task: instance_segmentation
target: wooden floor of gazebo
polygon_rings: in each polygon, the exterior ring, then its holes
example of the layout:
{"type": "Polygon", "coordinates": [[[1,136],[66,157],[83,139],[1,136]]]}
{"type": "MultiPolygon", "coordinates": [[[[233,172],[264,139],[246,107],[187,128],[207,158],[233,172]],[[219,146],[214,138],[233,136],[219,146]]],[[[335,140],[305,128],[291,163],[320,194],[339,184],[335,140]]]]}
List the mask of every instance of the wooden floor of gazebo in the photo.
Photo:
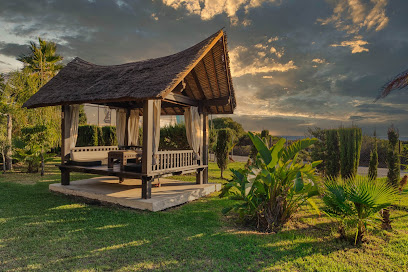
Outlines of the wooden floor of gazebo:
{"type": "Polygon", "coordinates": [[[58,183],[49,185],[49,189],[54,192],[61,193],[66,195],[80,197],[88,200],[100,202],[102,204],[111,204],[136,209],[155,211],[163,210],[189,202],[210,194],[221,189],[221,184],[196,184],[192,182],[185,182],[174,180],[160,178],[161,187],[152,187],[152,195],[150,199],[141,199],[142,183],[141,179],[125,179],[123,183],[118,183],[118,179],[114,177],[103,176],[84,180],[71,181],[70,186],[65,186],[58,183]]]}

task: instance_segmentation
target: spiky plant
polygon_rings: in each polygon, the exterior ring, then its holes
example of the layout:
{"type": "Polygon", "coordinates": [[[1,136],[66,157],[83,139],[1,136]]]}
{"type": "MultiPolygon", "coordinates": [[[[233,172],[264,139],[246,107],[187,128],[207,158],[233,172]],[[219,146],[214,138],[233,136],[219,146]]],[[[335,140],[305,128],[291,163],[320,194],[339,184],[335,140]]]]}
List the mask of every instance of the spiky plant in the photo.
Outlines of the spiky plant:
{"type": "Polygon", "coordinates": [[[348,179],[327,179],[324,184],[325,190],[323,194],[323,200],[326,206],[324,210],[326,214],[337,219],[339,224],[339,231],[341,235],[345,235],[344,228],[345,225],[356,226],[356,232],[354,242],[356,244],[361,242],[367,230],[367,225],[372,224],[375,216],[379,211],[388,207],[398,199],[398,193],[396,189],[385,181],[381,180],[372,180],[367,177],[358,176],[348,179]]]}

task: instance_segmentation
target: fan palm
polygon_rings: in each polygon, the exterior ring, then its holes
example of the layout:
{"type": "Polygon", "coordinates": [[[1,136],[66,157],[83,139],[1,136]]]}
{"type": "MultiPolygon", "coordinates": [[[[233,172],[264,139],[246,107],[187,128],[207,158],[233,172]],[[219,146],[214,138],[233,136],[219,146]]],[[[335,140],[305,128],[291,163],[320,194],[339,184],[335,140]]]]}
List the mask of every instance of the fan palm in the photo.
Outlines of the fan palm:
{"type": "Polygon", "coordinates": [[[40,79],[40,84],[41,86],[45,84],[46,80],[54,76],[64,65],[57,63],[62,61],[63,57],[55,53],[57,48],[56,43],[52,42],[48,42],[40,38],[39,39],[39,45],[32,41],[30,43],[30,53],[25,55],[20,55],[17,59],[25,64],[28,69],[32,72],[38,75],[40,79]]]}
{"type": "Polygon", "coordinates": [[[365,232],[367,224],[371,223],[375,215],[381,210],[388,207],[397,200],[398,196],[397,190],[385,181],[381,180],[373,180],[367,177],[360,176],[345,180],[339,179],[328,179],[325,183],[325,191],[323,195],[323,200],[326,206],[324,210],[326,214],[339,220],[340,226],[339,230],[341,235],[344,235],[343,223],[347,222],[356,226],[355,244],[362,241],[365,232]]]}

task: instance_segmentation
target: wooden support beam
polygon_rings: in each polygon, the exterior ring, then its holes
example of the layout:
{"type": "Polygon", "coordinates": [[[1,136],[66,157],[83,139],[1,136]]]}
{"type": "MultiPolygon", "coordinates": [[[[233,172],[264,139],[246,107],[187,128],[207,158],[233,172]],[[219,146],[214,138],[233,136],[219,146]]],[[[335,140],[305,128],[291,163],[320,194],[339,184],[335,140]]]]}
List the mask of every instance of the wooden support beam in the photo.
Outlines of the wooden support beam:
{"type": "Polygon", "coordinates": [[[201,84],[195,71],[195,69],[192,69],[191,71],[191,75],[192,75],[198,90],[202,98],[202,99],[206,99],[206,97],[202,88],[201,84]]]}
{"type": "MultiPolygon", "coordinates": [[[[209,151],[209,132],[208,113],[203,111],[202,118],[203,135],[202,140],[203,138],[202,147],[202,165],[208,165],[209,151]]],[[[208,184],[208,167],[206,167],[202,172],[202,179],[204,184],[208,184]]]]}
{"type": "Polygon", "coordinates": [[[212,96],[213,97],[210,97],[211,100],[214,96],[214,91],[211,83],[209,77],[206,65],[205,64],[205,60],[204,62],[205,56],[202,60],[203,65],[205,73],[208,83],[208,85],[209,85],[212,96]]]}
{"type": "Polygon", "coordinates": [[[228,105],[230,102],[230,97],[219,97],[221,98],[217,98],[208,100],[200,101],[200,105],[207,107],[212,106],[221,106],[228,105]]]}
{"type": "Polygon", "coordinates": [[[70,171],[68,169],[64,169],[60,168],[61,174],[61,185],[70,185],[70,171]]]}
{"type": "Polygon", "coordinates": [[[129,146],[129,128],[128,130],[130,115],[130,109],[126,109],[126,120],[125,131],[124,146],[129,146]]]}
{"type": "Polygon", "coordinates": [[[182,105],[193,106],[198,106],[198,101],[187,96],[179,94],[170,93],[163,99],[166,101],[167,101],[180,104],[182,105]]]}
{"type": "Polygon", "coordinates": [[[144,100],[143,117],[143,142],[142,151],[143,149],[142,156],[142,173],[146,175],[150,174],[152,170],[152,157],[153,141],[152,143],[153,137],[153,100],[144,100]]]}
{"type": "Polygon", "coordinates": [[[152,183],[152,177],[148,176],[143,176],[142,179],[142,198],[145,199],[150,199],[151,197],[151,192],[152,186],[151,181],[152,183]]]}
{"type": "Polygon", "coordinates": [[[216,66],[215,63],[215,59],[213,51],[213,49],[211,49],[212,62],[213,63],[214,75],[215,76],[217,89],[219,97],[221,97],[221,92],[218,79],[216,66]]]}
{"type": "Polygon", "coordinates": [[[228,88],[228,92],[231,97],[231,88],[230,77],[228,67],[228,62],[226,49],[225,36],[223,36],[222,39],[223,48],[224,58],[225,69],[226,73],[228,88]]]}

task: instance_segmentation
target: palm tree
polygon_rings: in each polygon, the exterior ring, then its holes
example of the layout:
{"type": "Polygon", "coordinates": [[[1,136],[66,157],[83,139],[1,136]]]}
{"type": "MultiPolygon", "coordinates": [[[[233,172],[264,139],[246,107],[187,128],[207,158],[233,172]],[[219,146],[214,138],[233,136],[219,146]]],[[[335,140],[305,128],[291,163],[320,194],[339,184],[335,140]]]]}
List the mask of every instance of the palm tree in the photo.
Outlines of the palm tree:
{"type": "Polygon", "coordinates": [[[47,79],[49,79],[55,75],[61,68],[62,70],[63,65],[59,63],[64,58],[61,56],[56,54],[57,47],[55,42],[48,42],[40,38],[39,39],[39,45],[32,41],[30,43],[30,53],[25,55],[23,54],[16,59],[24,63],[25,67],[33,73],[38,75],[40,79],[40,87],[44,85],[47,79]]]}
{"type": "Polygon", "coordinates": [[[408,87],[408,70],[406,70],[398,75],[393,79],[384,85],[380,93],[375,100],[376,101],[382,98],[385,98],[390,92],[394,90],[398,90],[403,89],[408,87]]]}
{"type": "MultiPolygon", "coordinates": [[[[32,41],[30,43],[30,53],[25,55],[21,55],[16,59],[24,63],[25,68],[34,75],[39,78],[39,86],[40,88],[52,78],[59,70],[63,68],[63,64],[59,63],[64,58],[56,53],[57,45],[53,42],[49,42],[39,38],[39,45],[32,41]]],[[[42,147],[41,154],[41,175],[44,176],[44,151],[42,147]]],[[[53,109],[54,113],[55,116],[55,109],[53,109]]]]}

